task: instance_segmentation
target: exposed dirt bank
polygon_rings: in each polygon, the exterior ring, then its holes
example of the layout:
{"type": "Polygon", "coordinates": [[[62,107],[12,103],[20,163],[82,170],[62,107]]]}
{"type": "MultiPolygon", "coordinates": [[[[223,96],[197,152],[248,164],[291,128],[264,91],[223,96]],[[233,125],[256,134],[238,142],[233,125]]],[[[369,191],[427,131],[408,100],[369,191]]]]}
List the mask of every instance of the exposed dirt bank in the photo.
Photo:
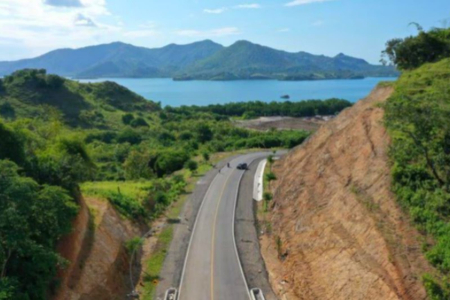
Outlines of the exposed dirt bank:
{"type": "Polygon", "coordinates": [[[387,154],[389,138],[382,123],[383,110],[376,105],[386,100],[392,93],[392,88],[377,88],[366,98],[343,112],[335,119],[325,124],[303,145],[275,164],[274,169],[278,179],[273,186],[274,196],[271,218],[272,235],[263,235],[261,249],[268,268],[269,277],[274,290],[281,299],[426,299],[426,294],[420,280],[421,274],[430,268],[421,252],[417,234],[399,208],[390,189],[390,171],[387,154]]]}
{"type": "Polygon", "coordinates": [[[323,124],[333,117],[330,116],[321,116],[317,117],[303,118],[281,117],[263,117],[253,120],[248,120],[236,121],[235,124],[240,127],[262,131],[266,131],[274,128],[280,130],[295,130],[316,131],[323,124]]]}
{"type": "Polygon", "coordinates": [[[129,256],[125,250],[124,243],[141,234],[141,230],[120,216],[107,201],[92,199],[81,200],[80,212],[74,223],[74,230],[72,234],[60,242],[59,251],[70,263],[67,269],[60,274],[61,286],[53,300],[87,300],[91,299],[102,300],[125,299],[127,294],[131,292],[129,276],[129,256]]]}

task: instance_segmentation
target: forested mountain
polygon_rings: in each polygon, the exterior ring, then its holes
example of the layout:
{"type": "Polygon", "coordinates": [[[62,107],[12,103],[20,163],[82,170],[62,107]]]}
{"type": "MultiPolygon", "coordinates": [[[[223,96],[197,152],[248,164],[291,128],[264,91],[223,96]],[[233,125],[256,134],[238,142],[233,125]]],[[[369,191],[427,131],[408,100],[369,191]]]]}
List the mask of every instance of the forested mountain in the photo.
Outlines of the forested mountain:
{"type": "Polygon", "coordinates": [[[338,78],[357,78],[367,76],[389,76],[396,75],[396,71],[390,67],[378,66],[372,65],[362,59],[355,58],[341,54],[334,57],[329,57],[322,55],[315,55],[304,52],[292,53],[274,49],[256,44],[246,41],[239,41],[228,47],[222,49],[206,59],[197,62],[186,69],[184,78],[203,79],[244,79],[273,78],[285,80],[319,79],[338,78]]]}
{"type": "Polygon", "coordinates": [[[207,40],[185,45],[171,44],[161,48],[149,49],[118,42],[114,43],[75,49],[64,49],[56,50],[35,58],[9,62],[0,62],[0,75],[6,75],[20,69],[29,68],[41,68],[58,75],[80,78],[119,77],[153,78],[158,77],[171,77],[177,80],[203,79],[208,80],[259,79],[271,78],[285,80],[327,79],[338,78],[361,78],[367,76],[395,76],[399,73],[392,67],[378,66],[370,64],[364,60],[340,54],[334,57],[315,55],[304,52],[291,53],[259,45],[246,41],[239,41],[228,47],[224,47],[209,40],[207,40]]]}

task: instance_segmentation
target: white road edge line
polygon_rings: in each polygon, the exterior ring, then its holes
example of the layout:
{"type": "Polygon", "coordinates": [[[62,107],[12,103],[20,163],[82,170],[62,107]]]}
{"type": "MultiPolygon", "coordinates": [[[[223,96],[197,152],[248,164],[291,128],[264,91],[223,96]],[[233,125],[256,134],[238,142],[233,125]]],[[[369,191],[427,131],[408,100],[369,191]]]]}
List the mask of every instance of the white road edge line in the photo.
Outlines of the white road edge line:
{"type": "MultiPolygon", "coordinates": [[[[243,270],[242,263],[240,259],[238,251],[236,242],[235,229],[235,222],[236,218],[235,218],[238,200],[239,192],[241,186],[242,178],[245,173],[245,172],[246,171],[242,172],[238,182],[238,186],[236,190],[236,195],[234,209],[233,213],[232,228],[232,233],[235,251],[236,255],[239,265],[241,273],[242,276],[245,284],[249,300],[250,298],[251,300],[251,296],[247,281],[243,270]]],[[[260,158],[255,158],[250,161],[249,165],[253,163],[256,160],[260,158]]]]}
{"type": "Polygon", "coordinates": [[[195,231],[198,221],[198,217],[203,208],[205,201],[204,201],[209,192],[210,192],[211,188],[218,177],[217,173],[214,178],[211,182],[202,200],[202,202],[198,211],[196,217],[193,228],[192,228],[189,242],[188,247],[185,258],[179,287],[178,290],[178,294],[177,299],[180,299],[180,297],[182,290],[183,281],[185,274],[187,262],[189,255],[191,245],[195,231]]]}

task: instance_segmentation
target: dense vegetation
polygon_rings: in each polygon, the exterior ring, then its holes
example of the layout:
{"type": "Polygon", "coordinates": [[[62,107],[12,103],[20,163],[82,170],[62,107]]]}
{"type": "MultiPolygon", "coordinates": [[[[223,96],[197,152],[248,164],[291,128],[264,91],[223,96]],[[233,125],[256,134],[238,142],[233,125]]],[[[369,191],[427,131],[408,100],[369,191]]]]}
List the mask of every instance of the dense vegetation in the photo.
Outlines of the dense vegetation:
{"type": "MultiPolygon", "coordinates": [[[[420,232],[424,234],[423,247],[427,258],[436,269],[436,273],[423,275],[423,282],[430,298],[438,300],[450,299],[450,92],[450,58],[431,64],[426,64],[413,71],[405,72],[396,84],[394,95],[387,101],[385,119],[386,125],[390,132],[392,143],[390,154],[392,161],[393,190],[397,195],[399,202],[410,215],[420,232]]],[[[395,59],[402,68],[409,69],[428,61],[434,61],[445,56],[450,55],[440,51],[440,47],[434,48],[434,41],[430,45],[428,39],[441,34],[445,35],[448,30],[433,30],[427,33],[421,31],[417,37],[411,37],[400,43],[395,59]],[[414,49],[414,52],[407,52],[414,49]]]]}
{"type": "MultiPolygon", "coordinates": [[[[47,75],[45,70],[21,70],[0,80],[0,267],[0,299],[37,300],[45,299],[59,285],[54,274],[67,263],[54,250],[59,238],[71,231],[71,221],[77,212],[80,199],[80,184],[84,193],[106,199],[125,217],[135,222],[147,222],[155,218],[183,193],[186,186],[185,178],[178,172],[195,172],[208,161],[211,153],[251,148],[291,148],[301,143],[310,133],[299,131],[277,131],[259,132],[234,127],[228,116],[260,115],[282,113],[283,109],[303,111],[296,103],[270,104],[258,108],[258,104],[252,103],[246,109],[212,108],[189,107],[185,109],[161,108],[160,104],[149,101],[112,82],[83,84],[53,75],[47,75]]],[[[309,110],[314,113],[335,113],[347,106],[347,102],[340,100],[312,101],[309,110]]]]}
{"type": "Polygon", "coordinates": [[[417,68],[425,63],[436,62],[442,59],[450,56],[450,28],[434,28],[428,31],[424,31],[417,23],[416,25],[420,33],[416,36],[411,36],[403,39],[399,38],[393,39],[387,42],[386,49],[383,53],[382,60],[385,64],[387,59],[401,70],[409,70],[417,68]]]}
{"type": "Polygon", "coordinates": [[[268,103],[260,101],[242,102],[223,104],[216,104],[205,106],[182,106],[177,108],[167,107],[165,109],[166,111],[185,115],[191,115],[196,112],[206,112],[224,116],[250,118],[254,118],[260,116],[279,116],[302,117],[309,117],[317,115],[334,115],[346,108],[352,105],[349,101],[340,99],[330,99],[326,100],[310,100],[298,102],[284,101],[286,102],[272,102],[268,103]]]}
{"type": "Polygon", "coordinates": [[[73,136],[61,134],[59,127],[55,124],[28,120],[21,120],[7,125],[0,122],[0,262],[1,269],[0,278],[0,299],[45,299],[49,288],[55,287],[56,282],[54,278],[57,268],[64,266],[65,262],[55,251],[55,245],[59,238],[71,231],[71,219],[77,214],[77,183],[87,179],[92,163],[87,155],[83,144],[73,136]]]}
{"type": "Polygon", "coordinates": [[[180,80],[202,79],[207,80],[261,79],[300,80],[311,80],[348,78],[353,79],[369,76],[394,76],[398,75],[393,67],[371,65],[363,60],[340,54],[335,57],[328,57],[301,52],[295,53],[290,53],[261,46],[245,41],[240,41],[228,47],[207,40],[186,45],[178,45],[172,44],[158,49],[149,49],[122,43],[116,43],[87,47],[79,49],[62,49],[53,51],[36,58],[11,62],[0,62],[0,75],[6,75],[23,68],[46,68],[50,73],[81,78],[116,78],[121,77],[138,78],[170,77],[180,80]]]}

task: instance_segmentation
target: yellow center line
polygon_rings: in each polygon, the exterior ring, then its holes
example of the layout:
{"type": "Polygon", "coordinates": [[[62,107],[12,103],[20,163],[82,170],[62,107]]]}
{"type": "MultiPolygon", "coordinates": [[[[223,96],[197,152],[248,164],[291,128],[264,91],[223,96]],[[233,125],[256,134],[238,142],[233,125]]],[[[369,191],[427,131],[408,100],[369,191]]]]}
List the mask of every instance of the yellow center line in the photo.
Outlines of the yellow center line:
{"type": "Polygon", "coordinates": [[[223,197],[224,192],[227,186],[228,182],[231,177],[229,175],[226,181],[220,194],[219,199],[217,206],[213,224],[212,236],[211,255],[211,300],[215,299],[214,298],[214,262],[215,242],[215,236],[217,219],[219,211],[221,201],[223,197]]]}

